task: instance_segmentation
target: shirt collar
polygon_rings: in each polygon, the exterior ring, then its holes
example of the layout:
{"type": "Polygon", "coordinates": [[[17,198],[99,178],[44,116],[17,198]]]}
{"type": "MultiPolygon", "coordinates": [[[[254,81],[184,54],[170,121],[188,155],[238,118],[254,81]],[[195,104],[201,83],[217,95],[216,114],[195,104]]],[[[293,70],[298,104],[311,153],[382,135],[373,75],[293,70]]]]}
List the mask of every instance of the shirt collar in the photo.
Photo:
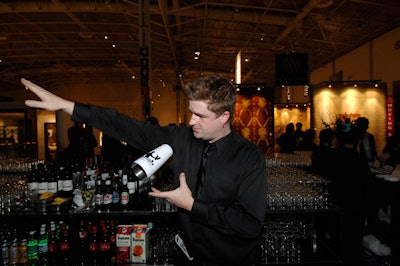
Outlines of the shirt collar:
{"type": "Polygon", "coordinates": [[[231,141],[233,138],[233,131],[231,131],[231,132],[222,138],[212,143],[213,145],[214,143],[217,148],[217,151],[220,152],[225,149],[229,144],[230,146],[231,141]]]}

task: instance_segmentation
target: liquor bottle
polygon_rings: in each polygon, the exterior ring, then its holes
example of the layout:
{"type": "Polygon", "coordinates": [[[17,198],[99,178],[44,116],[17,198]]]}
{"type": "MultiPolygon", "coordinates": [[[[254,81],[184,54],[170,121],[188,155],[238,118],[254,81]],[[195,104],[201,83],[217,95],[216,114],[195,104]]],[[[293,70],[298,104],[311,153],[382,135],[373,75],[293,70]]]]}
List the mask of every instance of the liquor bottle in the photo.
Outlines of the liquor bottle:
{"type": "Polygon", "coordinates": [[[39,264],[42,265],[47,265],[48,263],[48,239],[46,233],[46,229],[45,225],[44,227],[42,226],[40,230],[38,245],[38,252],[39,264]]]}
{"type": "Polygon", "coordinates": [[[78,236],[79,236],[80,246],[80,247],[82,250],[86,250],[87,248],[87,238],[88,234],[86,224],[85,226],[85,221],[81,220],[80,222],[78,236]]]}
{"type": "Polygon", "coordinates": [[[38,187],[38,183],[37,176],[36,167],[34,163],[33,164],[32,162],[31,167],[28,177],[28,188],[33,194],[37,193],[38,187]]]}
{"type": "Polygon", "coordinates": [[[88,190],[95,189],[96,184],[96,180],[97,174],[95,166],[93,164],[93,160],[89,160],[88,164],[86,165],[84,173],[84,177],[85,189],[88,190]]]}
{"type": "Polygon", "coordinates": [[[59,165],[56,172],[57,182],[57,190],[59,195],[62,196],[63,187],[62,186],[64,178],[63,175],[65,174],[64,167],[65,166],[59,165]]]}
{"type": "Polygon", "coordinates": [[[46,170],[45,172],[44,164],[43,163],[39,163],[37,167],[38,188],[38,194],[40,195],[46,192],[47,192],[48,183],[46,175],[46,170]]]}
{"type": "Polygon", "coordinates": [[[9,265],[9,247],[10,243],[9,242],[6,238],[2,236],[2,239],[0,239],[0,246],[1,250],[0,257],[1,255],[0,259],[1,265],[9,265]]]}
{"type": "Polygon", "coordinates": [[[110,212],[111,210],[112,200],[112,196],[113,194],[111,181],[110,177],[107,177],[105,181],[105,186],[103,200],[103,206],[102,210],[106,212],[110,212]]]}
{"type": "Polygon", "coordinates": [[[69,265],[70,263],[70,244],[69,231],[65,223],[62,223],[61,225],[59,239],[59,264],[62,265],[69,265]]]}
{"type": "Polygon", "coordinates": [[[18,242],[17,238],[14,238],[10,243],[9,250],[8,248],[9,258],[9,265],[18,265],[18,242]]]}
{"type": "Polygon", "coordinates": [[[78,235],[79,239],[79,258],[78,265],[86,265],[87,263],[87,259],[86,259],[88,247],[88,229],[84,221],[82,219],[80,222],[78,235]]]}
{"type": "Polygon", "coordinates": [[[18,250],[18,264],[20,265],[24,265],[28,263],[27,250],[27,245],[28,239],[24,238],[22,238],[19,243],[18,250]]]}
{"type": "Polygon", "coordinates": [[[137,181],[131,169],[128,172],[128,178],[127,185],[129,196],[129,202],[127,208],[127,210],[134,210],[136,201],[135,201],[137,197],[136,198],[137,186],[137,181]]]}
{"type": "Polygon", "coordinates": [[[88,238],[88,264],[93,265],[98,265],[97,262],[97,257],[99,249],[99,244],[97,232],[97,226],[93,224],[89,226],[88,227],[88,233],[89,231],[88,238]]]}
{"type": "Polygon", "coordinates": [[[110,250],[111,264],[115,264],[117,260],[116,257],[117,256],[116,251],[116,230],[117,227],[114,219],[110,220],[109,227],[110,245],[110,250]]]}
{"type": "Polygon", "coordinates": [[[58,191],[58,185],[56,173],[54,165],[48,169],[48,183],[47,188],[48,192],[50,192],[56,194],[58,191]]]}
{"type": "Polygon", "coordinates": [[[48,237],[48,264],[51,265],[57,265],[58,252],[59,248],[58,240],[57,235],[55,223],[50,226],[50,231],[48,237]]]}
{"type": "Polygon", "coordinates": [[[98,176],[96,182],[96,187],[94,195],[95,207],[95,211],[100,212],[102,211],[104,196],[103,185],[102,180],[100,176],[98,176]]]}
{"type": "Polygon", "coordinates": [[[112,191],[112,203],[111,210],[116,211],[120,210],[120,196],[121,178],[119,174],[114,174],[113,178],[112,191]]]}
{"type": "Polygon", "coordinates": [[[29,236],[27,246],[27,251],[28,265],[37,265],[39,261],[38,252],[38,241],[36,235],[36,231],[33,230],[29,232],[29,236]]]}
{"type": "Polygon", "coordinates": [[[109,233],[108,229],[103,219],[100,224],[101,230],[101,237],[99,243],[99,260],[97,263],[101,265],[109,265],[111,261],[111,245],[109,233]]]}
{"type": "Polygon", "coordinates": [[[72,173],[69,173],[71,172],[64,168],[62,170],[62,193],[63,197],[69,198],[73,196],[73,188],[72,173]]]}
{"type": "Polygon", "coordinates": [[[127,184],[128,184],[128,176],[125,174],[123,174],[122,179],[121,196],[120,204],[121,202],[121,208],[123,211],[127,211],[128,209],[130,199],[129,196],[129,192],[127,184]]]}

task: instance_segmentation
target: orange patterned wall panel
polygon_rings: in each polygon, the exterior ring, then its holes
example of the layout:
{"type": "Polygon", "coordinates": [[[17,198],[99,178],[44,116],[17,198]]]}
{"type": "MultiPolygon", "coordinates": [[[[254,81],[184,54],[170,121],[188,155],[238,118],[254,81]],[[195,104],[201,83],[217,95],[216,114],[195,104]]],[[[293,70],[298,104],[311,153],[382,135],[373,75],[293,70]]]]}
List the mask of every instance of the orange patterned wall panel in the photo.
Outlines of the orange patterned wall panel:
{"type": "Polygon", "coordinates": [[[272,138],[273,128],[273,106],[271,102],[261,95],[255,95],[248,97],[238,94],[233,123],[233,127],[235,131],[258,146],[265,154],[273,152],[273,142],[272,138]]]}

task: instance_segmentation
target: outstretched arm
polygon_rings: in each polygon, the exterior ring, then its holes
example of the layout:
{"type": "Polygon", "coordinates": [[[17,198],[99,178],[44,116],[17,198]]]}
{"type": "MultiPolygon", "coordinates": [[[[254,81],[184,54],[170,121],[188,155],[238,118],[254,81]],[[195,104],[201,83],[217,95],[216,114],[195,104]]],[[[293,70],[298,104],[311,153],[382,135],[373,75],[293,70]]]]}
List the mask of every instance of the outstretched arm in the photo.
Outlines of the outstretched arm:
{"type": "Polygon", "coordinates": [[[39,97],[41,101],[35,100],[25,100],[25,104],[30,107],[39,108],[48,110],[53,111],[61,110],[65,112],[70,115],[72,115],[75,103],[60,97],[27,80],[22,77],[21,82],[27,89],[31,91],[39,97]]]}

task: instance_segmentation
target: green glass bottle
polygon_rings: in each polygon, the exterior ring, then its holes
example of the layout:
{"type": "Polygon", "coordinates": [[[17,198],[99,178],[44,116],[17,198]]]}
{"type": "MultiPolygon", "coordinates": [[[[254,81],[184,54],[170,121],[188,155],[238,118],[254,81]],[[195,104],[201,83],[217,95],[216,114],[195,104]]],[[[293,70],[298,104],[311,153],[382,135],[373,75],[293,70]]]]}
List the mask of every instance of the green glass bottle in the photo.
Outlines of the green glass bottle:
{"type": "Polygon", "coordinates": [[[29,232],[29,236],[27,245],[27,249],[28,265],[33,266],[39,265],[38,248],[38,240],[36,236],[36,230],[35,232],[34,230],[29,232]]]}

